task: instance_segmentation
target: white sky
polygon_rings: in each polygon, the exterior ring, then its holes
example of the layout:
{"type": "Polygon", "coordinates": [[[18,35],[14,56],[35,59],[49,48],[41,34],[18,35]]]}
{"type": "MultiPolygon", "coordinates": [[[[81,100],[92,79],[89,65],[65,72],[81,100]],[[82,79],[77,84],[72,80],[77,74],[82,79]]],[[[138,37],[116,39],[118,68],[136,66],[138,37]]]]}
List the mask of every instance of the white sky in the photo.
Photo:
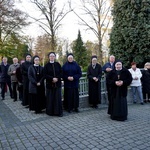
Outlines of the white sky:
{"type": "MultiPolygon", "coordinates": [[[[62,26],[59,28],[58,33],[58,37],[60,38],[64,38],[70,40],[68,41],[72,41],[76,39],[77,38],[78,30],[80,30],[83,41],[92,40],[90,41],[95,41],[96,39],[95,35],[91,32],[84,29],[86,28],[78,24],[78,19],[72,11],[71,13],[67,15],[61,23],[62,23],[62,26]]],[[[40,14],[37,10],[36,6],[32,4],[29,1],[31,0],[22,0],[22,3],[17,4],[17,7],[21,10],[28,13],[30,16],[39,18],[38,17],[40,14]]],[[[24,31],[26,35],[30,35],[32,37],[36,37],[36,36],[44,34],[44,32],[38,25],[38,23],[32,23],[31,25],[27,27],[24,31]]],[[[62,7],[62,3],[66,0],[58,0],[59,2],[58,8],[60,8],[62,7]]],[[[79,3],[77,2],[80,0],[74,0],[76,3],[73,4],[74,7],[78,7],[75,5],[79,3]]]]}

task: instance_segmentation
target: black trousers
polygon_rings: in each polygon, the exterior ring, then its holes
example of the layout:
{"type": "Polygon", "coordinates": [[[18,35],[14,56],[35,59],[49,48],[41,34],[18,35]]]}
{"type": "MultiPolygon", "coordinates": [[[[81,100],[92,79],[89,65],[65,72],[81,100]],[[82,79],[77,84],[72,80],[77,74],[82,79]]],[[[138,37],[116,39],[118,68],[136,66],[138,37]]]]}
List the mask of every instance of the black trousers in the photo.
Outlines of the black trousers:
{"type": "Polygon", "coordinates": [[[12,86],[13,96],[14,100],[17,100],[17,95],[18,83],[16,82],[12,82],[12,86]]]}
{"type": "Polygon", "coordinates": [[[6,85],[8,85],[10,94],[10,97],[14,96],[12,95],[12,91],[11,82],[9,81],[7,82],[1,82],[1,90],[2,88],[1,93],[1,97],[4,98],[5,98],[5,95],[6,85]]]}

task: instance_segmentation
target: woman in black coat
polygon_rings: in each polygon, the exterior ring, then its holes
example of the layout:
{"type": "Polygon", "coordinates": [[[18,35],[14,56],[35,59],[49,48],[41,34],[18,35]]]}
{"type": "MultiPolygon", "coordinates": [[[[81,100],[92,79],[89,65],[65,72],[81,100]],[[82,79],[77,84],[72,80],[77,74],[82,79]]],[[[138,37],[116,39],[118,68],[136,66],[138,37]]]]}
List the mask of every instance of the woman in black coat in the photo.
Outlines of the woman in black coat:
{"type": "Polygon", "coordinates": [[[112,108],[109,108],[110,111],[111,119],[121,121],[127,120],[128,109],[127,108],[127,91],[129,90],[126,88],[130,85],[132,81],[132,77],[130,73],[127,69],[122,67],[122,63],[121,61],[117,61],[115,64],[115,69],[114,69],[108,74],[106,80],[107,78],[107,85],[108,83],[111,87],[111,105],[108,106],[112,108]]]}
{"type": "Polygon", "coordinates": [[[76,112],[80,111],[78,110],[79,104],[79,90],[78,92],[79,84],[79,80],[82,75],[81,69],[79,65],[75,62],[73,58],[73,54],[69,53],[67,57],[68,61],[64,64],[62,68],[63,72],[64,88],[64,108],[70,113],[73,109],[76,112]]]}
{"type": "Polygon", "coordinates": [[[29,85],[29,92],[30,96],[29,101],[29,110],[34,110],[36,114],[37,113],[41,113],[43,111],[41,110],[45,108],[46,99],[45,101],[45,93],[44,80],[43,67],[39,65],[40,60],[38,56],[34,56],[33,59],[33,65],[30,66],[28,71],[29,85]]]}
{"type": "Polygon", "coordinates": [[[92,105],[93,108],[97,108],[99,106],[97,106],[100,102],[101,104],[101,82],[102,70],[101,65],[97,63],[97,56],[92,56],[91,60],[91,64],[88,67],[87,73],[87,77],[89,81],[88,84],[89,82],[89,104],[92,105]]]}
{"type": "Polygon", "coordinates": [[[29,84],[28,73],[28,69],[30,66],[31,64],[32,66],[31,59],[31,55],[29,54],[27,54],[25,58],[25,62],[23,64],[22,62],[21,68],[21,72],[23,80],[23,98],[22,105],[24,106],[28,106],[25,108],[28,108],[29,102],[29,95],[28,97],[29,89],[28,91],[29,84]]]}
{"type": "Polygon", "coordinates": [[[146,69],[145,67],[145,70],[142,71],[142,79],[141,77],[142,84],[143,94],[144,102],[150,102],[150,63],[147,62],[145,65],[146,69]],[[147,98],[146,96],[147,94],[147,98]]]}
{"type": "Polygon", "coordinates": [[[56,54],[54,52],[50,52],[49,55],[49,60],[50,60],[44,67],[44,74],[46,81],[46,113],[47,114],[51,116],[57,116],[62,117],[63,115],[62,105],[61,88],[61,82],[62,72],[61,65],[57,62],[55,62],[56,54]]]}

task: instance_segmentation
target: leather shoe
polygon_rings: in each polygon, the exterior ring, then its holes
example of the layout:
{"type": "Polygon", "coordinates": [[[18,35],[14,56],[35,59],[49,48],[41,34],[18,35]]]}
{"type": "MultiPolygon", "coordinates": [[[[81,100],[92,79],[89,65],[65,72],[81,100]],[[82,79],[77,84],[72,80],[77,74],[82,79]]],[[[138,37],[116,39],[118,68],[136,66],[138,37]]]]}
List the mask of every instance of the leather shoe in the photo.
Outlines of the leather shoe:
{"type": "Polygon", "coordinates": [[[63,117],[63,114],[60,114],[59,117],[63,117]]]}

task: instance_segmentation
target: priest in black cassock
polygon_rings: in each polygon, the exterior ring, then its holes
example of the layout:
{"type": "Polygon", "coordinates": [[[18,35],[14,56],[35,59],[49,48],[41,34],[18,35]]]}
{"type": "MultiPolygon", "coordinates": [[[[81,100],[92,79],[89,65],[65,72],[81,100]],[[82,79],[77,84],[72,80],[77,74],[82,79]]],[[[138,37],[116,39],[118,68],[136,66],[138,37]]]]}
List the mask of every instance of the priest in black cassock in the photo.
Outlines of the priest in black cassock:
{"type": "Polygon", "coordinates": [[[122,67],[122,62],[120,61],[116,61],[115,64],[115,69],[114,69],[108,74],[106,80],[107,78],[107,85],[108,83],[111,87],[111,105],[108,106],[112,108],[108,108],[110,111],[111,119],[114,120],[123,121],[127,120],[128,111],[127,104],[127,95],[128,89],[127,87],[131,84],[132,80],[132,77],[130,73],[127,68],[122,67]]]}
{"type": "Polygon", "coordinates": [[[87,75],[89,86],[89,91],[88,89],[89,95],[89,103],[93,108],[97,108],[99,106],[97,106],[100,102],[101,104],[101,82],[102,70],[101,65],[97,63],[97,56],[92,56],[91,60],[91,64],[88,66],[87,75]]]}
{"type": "Polygon", "coordinates": [[[79,80],[82,75],[81,69],[79,65],[75,62],[73,58],[73,54],[71,53],[70,52],[67,56],[67,61],[63,66],[62,68],[63,72],[64,88],[64,107],[69,113],[73,111],[74,110],[75,112],[79,112],[78,108],[79,106],[79,90],[78,92],[79,84],[79,80]]]}
{"type": "Polygon", "coordinates": [[[49,61],[44,67],[44,74],[46,81],[46,113],[51,116],[57,116],[62,117],[63,115],[62,105],[61,88],[61,82],[62,72],[61,65],[57,62],[55,62],[56,54],[54,52],[50,52],[49,55],[49,61]]]}
{"type": "Polygon", "coordinates": [[[25,61],[26,62],[22,63],[21,68],[21,72],[23,79],[23,98],[22,105],[24,106],[28,106],[29,104],[29,89],[28,91],[29,87],[29,83],[28,74],[28,69],[30,65],[32,65],[31,59],[31,55],[29,54],[27,54],[25,60],[25,61]]]}
{"type": "Polygon", "coordinates": [[[41,113],[43,108],[44,109],[45,109],[46,101],[45,94],[44,77],[44,71],[43,73],[44,68],[43,67],[39,65],[40,61],[40,60],[39,56],[34,56],[33,59],[33,65],[30,66],[28,70],[29,86],[29,110],[34,110],[36,114],[37,113],[41,113]]]}

